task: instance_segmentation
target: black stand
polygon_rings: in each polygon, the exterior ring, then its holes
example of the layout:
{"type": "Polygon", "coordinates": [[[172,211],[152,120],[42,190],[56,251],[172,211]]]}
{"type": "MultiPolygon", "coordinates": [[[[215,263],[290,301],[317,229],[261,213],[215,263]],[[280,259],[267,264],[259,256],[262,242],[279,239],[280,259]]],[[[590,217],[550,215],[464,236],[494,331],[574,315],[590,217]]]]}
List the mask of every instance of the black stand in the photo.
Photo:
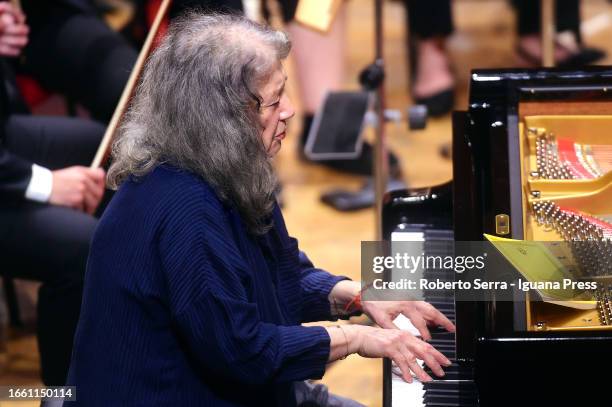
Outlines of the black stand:
{"type": "MultiPolygon", "coordinates": [[[[386,120],[385,113],[384,83],[385,73],[383,55],[383,5],[382,0],[375,0],[375,34],[376,52],[375,61],[364,69],[359,76],[359,80],[363,88],[372,94],[374,102],[374,109],[377,118],[374,125],[376,133],[373,166],[373,178],[368,179],[359,191],[348,191],[341,189],[337,189],[324,193],[321,198],[323,202],[341,211],[347,211],[365,208],[376,205],[376,222],[377,238],[381,238],[382,228],[381,216],[383,196],[387,190],[405,188],[400,173],[391,174],[391,178],[389,181],[389,163],[385,137],[385,124],[386,120]]],[[[421,129],[426,127],[427,109],[423,106],[414,106],[408,109],[408,121],[410,129],[421,129]]]]}
{"type": "MultiPolygon", "coordinates": [[[[382,0],[375,0],[375,30],[376,54],[375,61],[364,69],[361,73],[359,79],[363,88],[374,94],[374,108],[377,118],[375,126],[376,131],[373,166],[374,177],[366,182],[362,188],[355,192],[338,189],[323,194],[321,200],[339,210],[344,211],[360,209],[370,207],[375,203],[377,214],[377,237],[380,237],[381,229],[380,214],[383,195],[387,188],[387,180],[389,173],[388,157],[385,145],[384,127],[385,123],[384,107],[384,80],[385,74],[383,56],[383,35],[382,0]]],[[[403,187],[401,180],[395,180],[395,186],[403,187]]]]}

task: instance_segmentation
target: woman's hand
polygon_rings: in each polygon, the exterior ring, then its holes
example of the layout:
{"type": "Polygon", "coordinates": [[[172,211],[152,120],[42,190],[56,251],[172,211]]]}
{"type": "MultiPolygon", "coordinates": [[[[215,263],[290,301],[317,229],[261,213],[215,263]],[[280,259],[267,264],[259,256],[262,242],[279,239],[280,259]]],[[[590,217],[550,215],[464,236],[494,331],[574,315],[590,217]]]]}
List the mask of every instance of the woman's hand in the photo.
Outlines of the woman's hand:
{"type": "Polygon", "coordinates": [[[451,321],[439,311],[429,303],[422,301],[361,301],[363,312],[367,314],[375,323],[384,328],[392,329],[397,328],[393,321],[400,313],[406,316],[420,333],[424,340],[430,340],[431,336],[429,331],[428,326],[441,326],[450,332],[455,332],[455,327],[451,321]]]}
{"type": "Polygon", "coordinates": [[[387,329],[356,325],[343,325],[339,326],[326,328],[331,337],[331,348],[330,359],[334,360],[351,353],[356,353],[364,357],[373,358],[386,357],[392,359],[401,370],[403,379],[410,384],[413,380],[412,373],[422,382],[433,380],[418,363],[417,359],[423,360],[437,376],[441,377],[445,375],[442,366],[448,366],[452,363],[431,345],[407,332],[396,329],[387,329]]]}
{"type": "MultiPolygon", "coordinates": [[[[456,331],[453,323],[446,318],[443,314],[430,304],[422,301],[365,301],[360,299],[359,303],[363,312],[382,328],[397,329],[393,321],[400,313],[409,318],[411,322],[420,333],[423,339],[430,340],[431,336],[427,326],[441,326],[451,332],[456,331]]],[[[329,301],[337,311],[344,309],[347,305],[352,303],[355,299],[362,291],[360,282],[344,280],[337,283],[330,292],[329,301]]]]}

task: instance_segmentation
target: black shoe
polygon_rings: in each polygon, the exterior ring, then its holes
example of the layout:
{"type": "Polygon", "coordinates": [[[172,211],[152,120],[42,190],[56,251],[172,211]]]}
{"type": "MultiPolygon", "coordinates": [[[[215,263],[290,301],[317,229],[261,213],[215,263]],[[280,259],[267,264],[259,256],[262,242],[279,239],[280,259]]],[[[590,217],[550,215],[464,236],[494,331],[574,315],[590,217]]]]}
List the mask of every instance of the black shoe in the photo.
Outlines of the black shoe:
{"type": "MultiPolygon", "coordinates": [[[[416,97],[412,91],[411,92],[416,105],[424,105],[428,108],[427,116],[437,117],[442,116],[452,111],[455,101],[455,96],[454,87],[450,87],[450,88],[442,90],[428,97],[416,97]]],[[[411,37],[411,38],[408,44],[408,51],[410,67],[410,83],[413,84],[416,82],[416,75],[418,63],[417,40],[411,37]]],[[[449,67],[452,75],[455,76],[452,67],[449,67]]]]}
{"type": "MultiPolygon", "coordinates": [[[[587,47],[580,47],[577,52],[562,60],[555,62],[555,66],[559,68],[575,68],[591,64],[604,58],[606,55],[605,51],[597,48],[587,47]]],[[[542,66],[542,59],[528,52],[520,45],[516,47],[516,53],[528,63],[537,66],[542,66]]]]}
{"type": "Polygon", "coordinates": [[[577,53],[572,55],[564,60],[558,62],[557,66],[560,68],[571,68],[580,67],[586,65],[592,64],[604,58],[607,54],[602,50],[597,48],[585,47],[581,47],[577,53]]]}
{"type": "Polygon", "coordinates": [[[452,147],[451,143],[446,143],[439,148],[439,153],[442,158],[450,160],[451,158],[452,160],[452,147]]]}
{"type": "Polygon", "coordinates": [[[444,115],[450,112],[454,108],[455,98],[454,89],[450,88],[442,91],[431,96],[423,98],[415,98],[415,103],[418,105],[425,105],[427,108],[428,115],[436,117],[444,115]]]}
{"type": "MultiPolygon", "coordinates": [[[[345,212],[358,210],[373,207],[375,203],[375,189],[374,180],[370,177],[358,191],[350,191],[342,189],[334,189],[323,194],[320,199],[324,203],[332,207],[337,210],[345,212]]],[[[406,188],[406,184],[400,179],[392,178],[388,180],[387,191],[406,188]]]]}

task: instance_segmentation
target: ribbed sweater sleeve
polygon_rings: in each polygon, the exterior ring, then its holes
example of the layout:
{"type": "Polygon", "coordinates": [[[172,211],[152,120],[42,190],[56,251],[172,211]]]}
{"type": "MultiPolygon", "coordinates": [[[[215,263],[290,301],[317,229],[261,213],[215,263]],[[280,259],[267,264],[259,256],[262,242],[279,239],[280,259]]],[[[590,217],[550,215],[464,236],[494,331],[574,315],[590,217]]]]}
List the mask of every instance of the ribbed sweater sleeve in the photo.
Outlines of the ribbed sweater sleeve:
{"type": "Polygon", "coordinates": [[[245,287],[255,284],[244,260],[231,236],[225,215],[218,202],[208,201],[206,194],[197,195],[186,193],[181,199],[180,208],[169,208],[169,214],[161,232],[159,252],[168,284],[172,310],[180,335],[183,339],[190,354],[204,369],[227,378],[254,384],[287,382],[322,377],[328,357],[330,339],[325,329],[320,327],[281,326],[261,321],[256,304],[249,300],[245,287]]]}
{"type": "MultiPolygon", "coordinates": [[[[331,315],[331,305],[328,296],[333,287],[340,281],[350,279],[345,276],[335,276],[324,270],[315,268],[305,253],[295,249],[295,256],[300,257],[295,259],[295,263],[299,267],[301,295],[300,300],[300,318],[301,322],[309,322],[329,320],[335,320],[338,318],[331,315]]],[[[295,245],[296,249],[299,245],[297,240],[289,235],[280,208],[276,206],[273,213],[274,224],[281,240],[283,241],[285,246],[295,245]]]]}
{"type": "Polygon", "coordinates": [[[327,320],[335,320],[338,318],[331,315],[331,305],[328,296],[334,286],[340,281],[349,279],[344,276],[335,276],[324,270],[315,268],[304,252],[299,252],[302,296],[302,322],[307,322],[327,320]]]}

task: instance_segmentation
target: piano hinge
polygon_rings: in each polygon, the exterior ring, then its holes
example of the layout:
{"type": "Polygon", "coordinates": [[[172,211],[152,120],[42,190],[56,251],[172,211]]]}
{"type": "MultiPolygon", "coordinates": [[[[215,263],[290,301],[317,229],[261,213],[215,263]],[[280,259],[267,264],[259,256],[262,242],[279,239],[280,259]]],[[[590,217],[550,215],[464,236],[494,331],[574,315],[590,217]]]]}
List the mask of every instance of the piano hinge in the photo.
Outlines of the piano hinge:
{"type": "Polygon", "coordinates": [[[505,214],[499,214],[495,216],[495,230],[497,235],[506,235],[510,234],[510,220],[509,215],[505,214]]]}

